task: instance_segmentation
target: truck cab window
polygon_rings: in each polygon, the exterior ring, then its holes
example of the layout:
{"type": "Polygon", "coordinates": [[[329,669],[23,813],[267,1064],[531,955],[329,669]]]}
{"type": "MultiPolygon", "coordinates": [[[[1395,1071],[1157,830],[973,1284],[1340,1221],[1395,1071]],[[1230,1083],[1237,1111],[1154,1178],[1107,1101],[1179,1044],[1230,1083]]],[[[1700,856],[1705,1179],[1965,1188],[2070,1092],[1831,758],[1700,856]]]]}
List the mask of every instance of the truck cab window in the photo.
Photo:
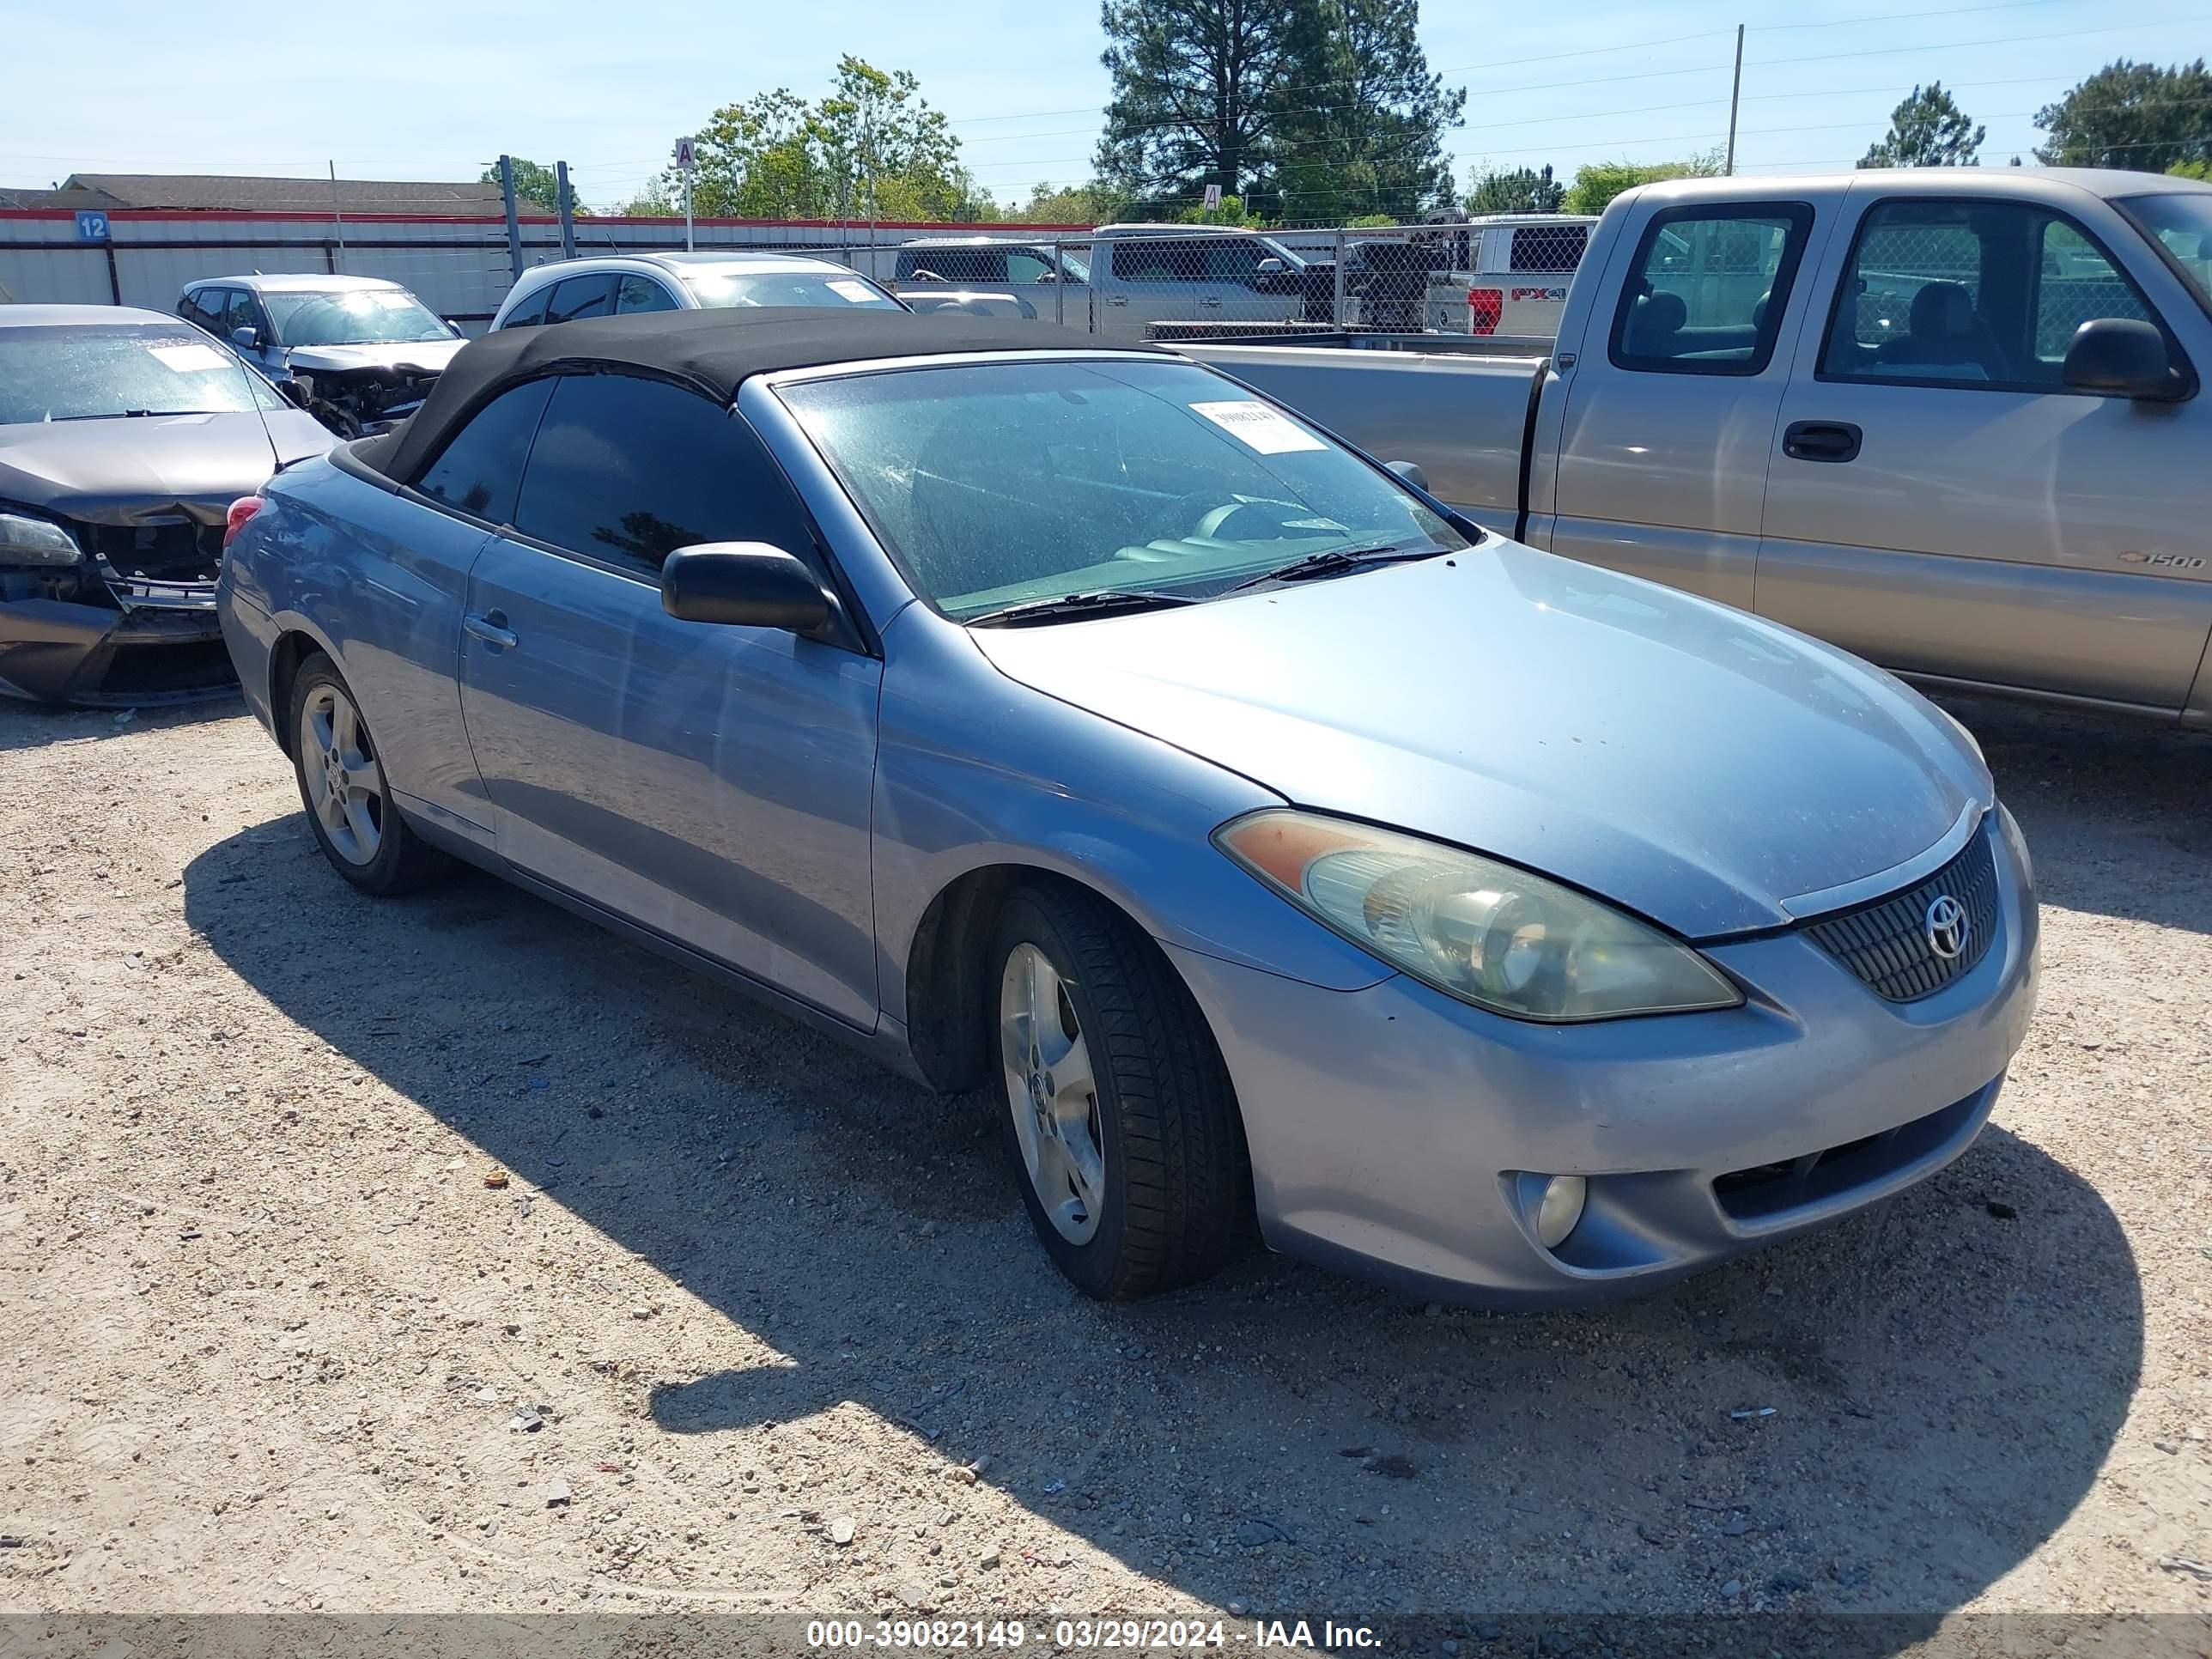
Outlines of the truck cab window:
{"type": "Polygon", "coordinates": [[[1610,353],[1614,366],[1636,371],[1743,376],[1760,374],[1768,364],[1811,222],[1811,210],[1802,203],[1668,210],[1656,215],[1645,230],[1614,319],[1610,353]]]}
{"type": "Polygon", "coordinates": [[[1840,286],[1818,368],[1820,377],[2007,390],[2057,390],[2067,349],[2081,324],[2099,318],[2157,320],[2133,284],[2078,226],[2048,210],[2017,202],[1900,200],[1878,204],[1863,219],[1840,286]]]}

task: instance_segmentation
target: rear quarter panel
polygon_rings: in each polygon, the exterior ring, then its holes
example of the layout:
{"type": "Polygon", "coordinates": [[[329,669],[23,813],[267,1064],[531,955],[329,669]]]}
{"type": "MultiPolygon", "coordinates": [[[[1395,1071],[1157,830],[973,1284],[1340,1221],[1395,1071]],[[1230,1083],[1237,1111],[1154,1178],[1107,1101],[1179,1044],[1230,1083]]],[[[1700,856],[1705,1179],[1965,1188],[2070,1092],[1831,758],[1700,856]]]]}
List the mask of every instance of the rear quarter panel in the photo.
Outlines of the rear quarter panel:
{"type": "MultiPolygon", "coordinates": [[[[461,723],[458,688],[459,626],[470,567],[490,532],[355,477],[326,459],[280,474],[266,491],[270,505],[256,516],[232,548],[231,576],[240,599],[266,613],[280,633],[304,633],[336,661],[377,740],[388,782],[441,819],[447,814],[488,836],[491,820],[461,723]]],[[[275,708],[280,732],[289,711],[275,708]]]]}

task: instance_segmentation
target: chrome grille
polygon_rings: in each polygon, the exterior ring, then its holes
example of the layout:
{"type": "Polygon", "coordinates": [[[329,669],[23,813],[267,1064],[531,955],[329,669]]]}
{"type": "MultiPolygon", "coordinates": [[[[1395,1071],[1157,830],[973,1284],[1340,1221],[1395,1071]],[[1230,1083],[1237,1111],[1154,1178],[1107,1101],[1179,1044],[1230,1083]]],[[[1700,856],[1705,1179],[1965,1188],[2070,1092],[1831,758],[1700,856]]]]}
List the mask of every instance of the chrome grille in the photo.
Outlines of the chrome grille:
{"type": "Polygon", "coordinates": [[[1995,935],[1998,898],[1993,856],[1985,823],[1964,848],[1939,871],[1904,892],[1810,922],[1807,931],[1870,988],[1888,1000],[1905,1002],[1932,994],[1970,971],[1981,959],[1995,935]],[[1929,907],[1947,895],[1965,908],[1966,939],[1957,955],[1948,959],[1938,954],[1930,940],[1928,922],[1929,907]]]}

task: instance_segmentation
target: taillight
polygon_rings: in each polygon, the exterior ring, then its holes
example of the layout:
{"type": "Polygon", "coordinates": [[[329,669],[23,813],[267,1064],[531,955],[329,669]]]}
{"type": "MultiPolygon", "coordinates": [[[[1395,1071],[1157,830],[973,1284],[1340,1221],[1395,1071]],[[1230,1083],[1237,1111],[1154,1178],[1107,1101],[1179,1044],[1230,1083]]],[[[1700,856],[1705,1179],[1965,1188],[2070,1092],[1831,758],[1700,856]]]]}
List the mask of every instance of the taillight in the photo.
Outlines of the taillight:
{"type": "Polygon", "coordinates": [[[222,546],[227,550],[241,530],[265,504],[264,498],[256,495],[234,500],[228,510],[222,546]]]}
{"type": "Polygon", "coordinates": [[[1504,302],[1503,290],[1491,289],[1471,289],[1468,295],[1470,334],[1488,335],[1495,332],[1501,319],[1504,302]]]}

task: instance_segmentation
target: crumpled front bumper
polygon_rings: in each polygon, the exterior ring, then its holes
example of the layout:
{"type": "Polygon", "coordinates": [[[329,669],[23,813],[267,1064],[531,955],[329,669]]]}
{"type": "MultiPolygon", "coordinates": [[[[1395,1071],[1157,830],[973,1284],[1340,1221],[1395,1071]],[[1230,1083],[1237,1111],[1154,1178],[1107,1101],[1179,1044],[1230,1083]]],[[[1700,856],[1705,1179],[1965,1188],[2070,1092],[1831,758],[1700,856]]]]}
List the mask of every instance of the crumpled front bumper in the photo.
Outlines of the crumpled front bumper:
{"type": "Polygon", "coordinates": [[[164,584],[131,583],[128,610],[38,597],[0,604],[0,695],[87,707],[139,707],[198,701],[230,694],[237,685],[215,609],[213,582],[164,584]]]}

